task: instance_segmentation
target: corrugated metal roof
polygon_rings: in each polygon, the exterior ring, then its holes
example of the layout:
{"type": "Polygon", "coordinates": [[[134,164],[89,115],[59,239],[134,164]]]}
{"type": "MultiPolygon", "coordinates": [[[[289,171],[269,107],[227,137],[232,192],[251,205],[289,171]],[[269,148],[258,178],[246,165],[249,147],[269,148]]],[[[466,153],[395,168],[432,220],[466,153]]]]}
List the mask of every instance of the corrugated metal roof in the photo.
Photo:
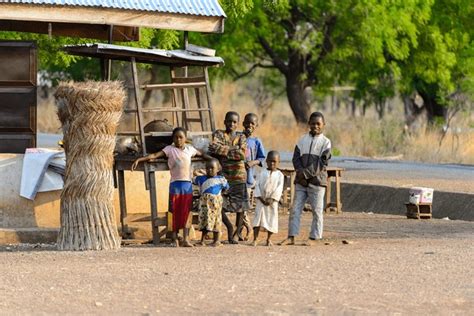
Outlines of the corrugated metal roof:
{"type": "Polygon", "coordinates": [[[130,10],[149,11],[154,12],[183,14],[188,15],[209,16],[226,17],[226,16],[218,1],[219,0],[0,0],[0,3],[12,3],[25,4],[44,5],[73,6],[96,7],[130,10]]]}

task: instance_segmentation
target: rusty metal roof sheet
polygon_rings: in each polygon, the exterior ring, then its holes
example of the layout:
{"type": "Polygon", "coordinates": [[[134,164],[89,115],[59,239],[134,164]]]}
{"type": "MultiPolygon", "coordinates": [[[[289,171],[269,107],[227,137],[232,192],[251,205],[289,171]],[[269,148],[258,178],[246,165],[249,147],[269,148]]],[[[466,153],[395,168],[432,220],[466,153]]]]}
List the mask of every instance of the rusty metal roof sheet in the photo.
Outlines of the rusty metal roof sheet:
{"type": "Polygon", "coordinates": [[[0,0],[0,3],[9,3],[39,5],[66,6],[100,7],[127,10],[149,11],[153,12],[170,13],[203,16],[226,17],[226,16],[218,1],[219,0],[0,0]]]}

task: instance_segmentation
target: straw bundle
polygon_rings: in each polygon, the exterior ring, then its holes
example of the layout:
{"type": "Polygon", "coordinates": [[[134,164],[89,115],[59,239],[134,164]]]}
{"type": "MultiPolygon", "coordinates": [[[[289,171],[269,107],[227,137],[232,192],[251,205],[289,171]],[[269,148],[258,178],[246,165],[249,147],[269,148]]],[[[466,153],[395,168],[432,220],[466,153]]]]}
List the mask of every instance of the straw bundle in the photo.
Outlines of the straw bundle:
{"type": "Polygon", "coordinates": [[[120,240],[116,226],[113,202],[113,180],[112,176],[113,158],[113,152],[115,144],[115,131],[120,118],[125,97],[124,90],[119,82],[86,82],[84,83],[64,83],[59,86],[55,95],[59,118],[62,124],[66,157],[65,183],[61,196],[61,226],[58,239],[58,249],[63,250],[91,250],[116,249],[120,247],[120,240]]]}

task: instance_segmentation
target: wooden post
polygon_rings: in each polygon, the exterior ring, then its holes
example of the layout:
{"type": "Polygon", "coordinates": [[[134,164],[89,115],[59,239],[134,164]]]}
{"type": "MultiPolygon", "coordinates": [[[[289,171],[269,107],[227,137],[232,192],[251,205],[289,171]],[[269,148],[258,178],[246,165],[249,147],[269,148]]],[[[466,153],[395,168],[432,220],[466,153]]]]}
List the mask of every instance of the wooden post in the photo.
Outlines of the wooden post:
{"type": "Polygon", "coordinates": [[[340,185],[340,180],[342,171],[341,170],[337,170],[336,173],[336,213],[342,213],[342,205],[340,196],[341,192],[340,185]]]}
{"type": "Polygon", "coordinates": [[[122,170],[118,170],[118,181],[119,197],[120,213],[120,217],[122,233],[122,238],[124,238],[128,233],[128,226],[127,213],[125,183],[124,175],[124,171],[122,170]]]}
{"type": "Polygon", "coordinates": [[[331,202],[331,188],[332,184],[331,180],[331,176],[328,171],[327,181],[326,198],[326,204],[324,210],[326,212],[330,212],[331,202]]]}
{"type": "MultiPolygon", "coordinates": [[[[173,89],[172,103],[173,107],[178,107],[179,98],[177,89],[173,89]]],[[[178,114],[178,112],[175,112],[176,125],[173,127],[176,127],[180,125],[183,126],[183,114],[181,114],[181,124],[178,122],[180,122],[178,114]]],[[[170,67],[170,72],[171,82],[174,82],[174,80],[173,80],[176,76],[176,71],[174,67],[170,67]]]]}
{"type": "MultiPolygon", "coordinates": [[[[201,111],[200,110],[199,115],[201,123],[201,130],[204,131],[205,131],[207,126],[209,125],[207,120],[203,112],[201,111]]],[[[195,88],[196,101],[197,101],[198,108],[204,108],[202,104],[202,99],[200,93],[200,88],[195,88]]]]}
{"type": "MultiPolygon", "coordinates": [[[[146,156],[147,154],[146,144],[144,132],[144,123],[143,114],[140,97],[139,92],[139,86],[137,70],[135,57],[131,57],[131,62],[132,78],[134,89],[134,96],[136,107],[137,113],[137,117],[141,143],[143,156],[146,156]]],[[[149,187],[148,166],[146,162],[144,164],[145,186],[146,190],[149,190],[150,186],[149,187]]]]}
{"type": "Polygon", "coordinates": [[[207,67],[204,67],[204,74],[206,85],[206,93],[208,104],[209,109],[210,109],[209,113],[210,117],[211,131],[214,132],[215,130],[215,124],[214,117],[212,109],[212,105],[211,94],[210,84],[209,80],[208,71],[207,67]]]}
{"type": "Polygon", "coordinates": [[[155,225],[155,221],[157,217],[157,199],[156,195],[155,176],[155,171],[151,171],[147,174],[150,182],[150,199],[151,215],[151,219],[153,242],[155,245],[159,244],[160,240],[158,228],[156,224],[155,225]]]}

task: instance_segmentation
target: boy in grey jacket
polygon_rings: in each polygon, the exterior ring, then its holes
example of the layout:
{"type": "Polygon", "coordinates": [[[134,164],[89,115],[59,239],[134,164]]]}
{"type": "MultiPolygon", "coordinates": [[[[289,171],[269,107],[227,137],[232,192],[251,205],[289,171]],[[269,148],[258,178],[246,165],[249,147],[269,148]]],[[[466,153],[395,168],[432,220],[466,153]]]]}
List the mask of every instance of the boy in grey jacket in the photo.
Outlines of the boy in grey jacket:
{"type": "Polygon", "coordinates": [[[279,244],[284,245],[294,245],[294,238],[299,234],[300,228],[300,221],[302,212],[307,199],[311,206],[313,218],[309,238],[310,240],[305,244],[310,245],[313,240],[321,239],[323,232],[323,219],[324,197],[327,184],[327,174],[326,167],[331,156],[331,143],[329,139],[323,135],[323,130],[325,126],[325,120],[322,112],[313,112],[310,116],[308,124],[310,129],[308,133],[302,136],[295,147],[292,161],[296,172],[295,183],[295,196],[292,211],[290,214],[289,223],[288,237],[279,244]]]}

